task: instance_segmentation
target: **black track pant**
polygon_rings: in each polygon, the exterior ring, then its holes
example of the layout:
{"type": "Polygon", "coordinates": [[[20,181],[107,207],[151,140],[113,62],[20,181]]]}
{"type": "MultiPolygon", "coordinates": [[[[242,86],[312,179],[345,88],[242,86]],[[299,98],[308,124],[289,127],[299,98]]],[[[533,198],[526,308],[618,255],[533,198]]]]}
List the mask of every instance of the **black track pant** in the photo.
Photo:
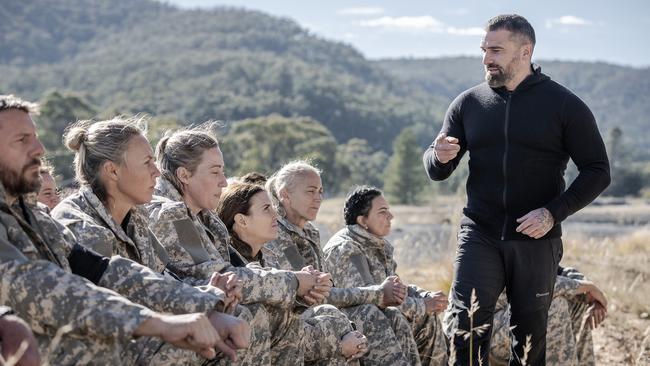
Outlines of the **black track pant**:
{"type": "Polygon", "coordinates": [[[473,314],[473,328],[489,323],[490,327],[482,336],[472,332],[472,364],[478,365],[479,347],[483,365],[487,365],[490,346],[491,328],[495,306],[498,297],[505,287],[512,311],[510,325],[515,327],[513,331],[517,344],[514,348],[510,365],[520,365],[520,359],[523,355],[527,335],[531,336],[531,349],[528,353],[526,364],[534,366],[545,365],[546,331],[548,311],[552,298],[557,269],[562,255],[562,243],[560,238],[551,239],[504,241],[492,239],[469,227],[461,227],[458,236],[458,247],[455,260],[454,277],[450,294],[450,310],[453,315],[447,336],[453,336],[457,361],[456,365],[470,365],[470,340],[458,335],[457,330],[470,331],[470,320],[466,308],[470,309],[470,296],[474,288],[480,308],[473,314]]]}

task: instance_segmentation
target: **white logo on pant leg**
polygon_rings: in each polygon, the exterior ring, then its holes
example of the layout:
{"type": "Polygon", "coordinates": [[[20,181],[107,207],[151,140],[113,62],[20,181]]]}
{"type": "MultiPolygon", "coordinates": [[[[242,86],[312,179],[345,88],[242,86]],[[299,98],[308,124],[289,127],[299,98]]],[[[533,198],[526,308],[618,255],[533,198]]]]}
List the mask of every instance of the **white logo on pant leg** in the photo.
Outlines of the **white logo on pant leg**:
{"type": "Polygon", "coordinates": [[[549,295],[549,292],[544,292],[546,293],[536,293],[536,297],[539,297],[537,298],[547,296],[549,295]]]}

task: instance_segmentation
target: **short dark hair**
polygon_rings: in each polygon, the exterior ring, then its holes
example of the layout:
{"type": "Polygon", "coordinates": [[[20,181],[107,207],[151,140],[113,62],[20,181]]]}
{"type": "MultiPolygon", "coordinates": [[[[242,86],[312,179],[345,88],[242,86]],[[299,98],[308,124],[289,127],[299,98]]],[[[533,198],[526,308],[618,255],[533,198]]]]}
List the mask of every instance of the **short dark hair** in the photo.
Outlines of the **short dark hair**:
{"type": "Polygon", "coordinates": [[[265,185],[267,181],[267,177],[263,174],[256,172],[250,172],[241,177],[241,182],[246,183],[255,184],[263,186],[265,185]]]}
{"type": "Polygon", "coordinates": [[[0,112],[7,110],[14,109],[20,110],[26,113],[34,115],[39,115],[39,107],[37,103],[33,103],[14,96],[15,95],[10,94],[8,95],[0,95],[0,112]]]}
{"type": "Polygon", "coordinates": [[[346,225],[353,225],[357,223],[357,216],[367,216],[372,206],[373,199],[382,195],[382,191],[375,187],[369,186],[356,186],[348,195],[344,205],[343,214],[346,225]]]}
{"type": "Polygon", "coordinates": [[[536,42],[535,32],[531,24],[522,16],[515,14],[503,14],[491,18],[487,23],[485,27],[485,31],[494,31],[502,29],[508,30],[514,35],[525,38],[528,41],[534,46],[536,42]]]}

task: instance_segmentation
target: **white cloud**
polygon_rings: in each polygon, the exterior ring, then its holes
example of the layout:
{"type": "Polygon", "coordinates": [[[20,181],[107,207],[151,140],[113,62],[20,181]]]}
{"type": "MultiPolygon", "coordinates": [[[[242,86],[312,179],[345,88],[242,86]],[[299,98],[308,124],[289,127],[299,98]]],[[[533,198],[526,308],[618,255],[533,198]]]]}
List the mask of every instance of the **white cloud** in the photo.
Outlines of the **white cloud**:
{"type": "Polygon", "coordinates": [[[359,24],[365,27],[379,27],[383,28],[406,29],[423,30],[442,31],[444,24],[438,20],[430,16],[409,16],[395,17],[385,16],[379,18],[361,21],[359,24]]]}
{"type": "Polygon", "coordinates": [[[576,16],[570,15],[565,15],[558,18],[548,19],[546,21],[546,28],[552,28],[557,25],[564,26],[591,26],[594,22],[576,16]]]}
{"type": "Polygon", "coordinates": [[[481,36],[485,34],[484,30],[479,27],[469,27],[461,28],[449,26],[433,17],[428,16],[409,16],[395,17],[385,16],[374,19],[360,21],[359,25],[366,27],[375,27],[396,30],[401,30],[420,31],[436,33],[443,33],[460,36],[481,36]]]}
{"type": "Polygon", "coordinates": [[[450,34],[456,35],[467,36],[483,36],[485,33],[484,29],[479,27],[458,28],[454,27],[447,27],[446,31],[450,34]]]}
{"type": "Polygon", "coordinates": [[[359,16],[384,14],[384,9],[380,7],[351,7],[349,8],[340,9],[338,12],[339,15],[349,16],[352,15],[359,16]]]}

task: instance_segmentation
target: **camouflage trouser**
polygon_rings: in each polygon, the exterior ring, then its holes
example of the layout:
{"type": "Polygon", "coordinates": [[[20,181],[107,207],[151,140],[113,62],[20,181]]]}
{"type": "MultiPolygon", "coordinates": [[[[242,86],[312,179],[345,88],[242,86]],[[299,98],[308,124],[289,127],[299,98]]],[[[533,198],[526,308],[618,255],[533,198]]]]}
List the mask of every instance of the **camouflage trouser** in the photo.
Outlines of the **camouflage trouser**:
{"type": "MultiPolygon", "coordinates": [[[[576,299],[568,300],[563,296],[553,298],[549,309],[546,341],[547,345],[546,354],[546,366],[595,366],[595,360],[593,350],[593,342],[591,332],[587,327],[582,325],[587,306],[576,299]]],[[[490,355],[490,365],[507,365],[511,352],[511,336],[509,328],[509,307],[495,314],[490,355]]]]}
{"type": "Polygon", "coordinates": [[[271,365],[304,365],[304,350],[302,346],[302,341],[304,333],[302,321],[299,316],[289,309],[266,306],[266,311],[268,312],[271,337],[271,365]]]}
{"type": "Polygon", "coordinates": [[[134,355],[128,355],[126,351],[130,345],[105,342],[91,342],[79,339],[69,336],[64,336],[60,338],[57,344],[52,344],[53,338],[41,335],[36,335],[39,345],[39,349],[43,362],[47,362],[51,365],[81,365],[106,364],[114,364],[135,365],[135,359],[134,355]]]}
{"type": "Polygon", "coordinates": [[[264,306],[260,304],[250,304],[237,306],[234,315],[248,323],[251,330],[251,336],[249,348],[237,350],[237,362],[234,363],[224,356],[220,354],[215,361],[206,362],[202,365],[239,365],[244,366],[259,365],[266,366],[271,365],[271,354],[270,350],[271,344],[271,336],[269,328],[269,316],[264,306]]]}
{"type": "Polygon", "coordinates": [[[265,306],[260,304],[239,305],[233,315],[247,322],[251,329],[251,335],[250,344],[248,348],[237,351],[237,362],[233,362],[222,354],[218,354],[214,360],[207,360],[189,351],[178,350],[166,343],[161,348],[159,341],[157,350],[155,341],[149,351],[150,362],[144,364],[151,365],[201,365],[205,366],[210,365],[236,365],[240,366],[267,365],[274,365],[277,363],[272,363],[271,350],[271,341],[270,316],[265,306]]]}
{"type": "MultiPolygon", "coordinates": [[[[39,342],[41,354],[44,361],[48,361],[50,365],[120,365],[130,366],[151,365],[163,365],[167,366],[178,365],[201,365],[205,360],[201,358],[192,351],[177,348],[156,338],[144,337],[122,343],[83,340],[70,336],[63,336],[55,347],[49,352],[51,338],[43,342],[39,342]]],[[[40,341],[44,337],[38,337],[40,341]]]]}
{"type": "MultiPolygon", "coordinates": [[[[349,319],[338,309],[331,305],[318,305],[307,309],[302,313],[300,317],[303,321],[304,335],[305,363],[308,365],[348,365],[341,352],[340,343],[341,338],[353,330],[349,319]]],[[[359,364],[356,361],[350,364],[359,364]]]]}
{"type": "Polygon", "coordinates": [[[421,364],[427,366],[438,366],[447,365],[448,358],[447,355],[447,346],[441,323],[439,317],[435,316],[426,316],[421,319],[415,320],[411,322],[411,326],[416,343],[420,358],[421,364]]]}
{"type": "Polygon", "coordinates": [[[383,310],[374,305],[366,304],[341,309],[363,334],[367,337],[369,351],[362,359],[363,364],[368,366],[379,365],[419,365],[417,347],[407,320],[397,308],[387,308],[383,310]]]}

